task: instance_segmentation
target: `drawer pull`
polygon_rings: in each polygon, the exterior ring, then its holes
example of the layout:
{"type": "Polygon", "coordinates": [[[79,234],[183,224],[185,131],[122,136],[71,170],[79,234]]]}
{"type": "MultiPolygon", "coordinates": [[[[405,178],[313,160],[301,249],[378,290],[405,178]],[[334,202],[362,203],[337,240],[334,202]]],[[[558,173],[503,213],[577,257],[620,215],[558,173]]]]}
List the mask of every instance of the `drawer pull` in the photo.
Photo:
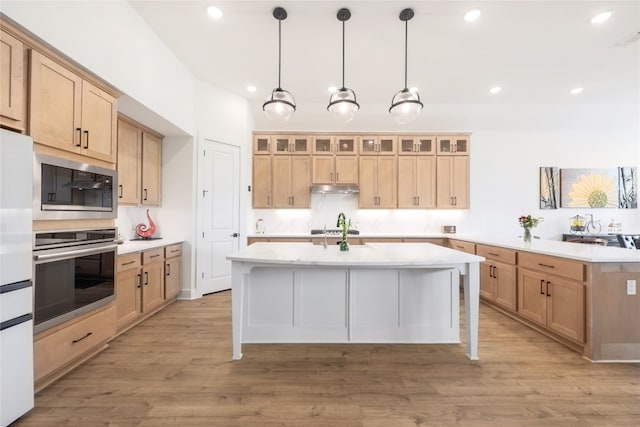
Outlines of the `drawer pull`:
{"type": "Polygon", "coordinates": [[[149,282],[148,277],[148,272],[143,273],[145,274],[145,281],[144,285],[147,286],[149,282]]]}
{"type": "Polygon", "coordinates": [[[460,249],[464,249],[464,246],[460,245],[456,245],[457,248],[460,249]]]}
{"type": "Polygon", "coordinates": [[[538,263],[538,265],[543,267],[550,268],[555,268],[555,266],[541,263],[538,263]]]}
{"type": "Polygon", "coordinates": [[[155,258],[161,255],[159,254],[154,254],[156,255],[151,255],[150,258],[155,258]]]}
{"type": "Polygon", "coordinates": [[[552,283],[548,281],[546,283],[546,296],[549,297],[552,295],[549,292],[549,285],[552,283]]]}
{"type": "Polygon", "coordinates": [[[80,338],[73,340],[72,343],[73,344],[77,343],[87,338],[92,335],[92,332],[88,332],[86,335],[80,338]]]}
{"type": "Polygon", "coordinates": [[[133,260],[131,261],[120,264],[123,266],[134,264],[137,261],[133,260]]]}
{"type": "Polygon", "coordinates": [[[172,253],[180,252],[180,249],[175,249],[173,250],[169,251],[172,253]]]}
{"type": "Polygon", "coordinates": [[[141,283],[142,281],[141,274],[137,274],[136,277],[137,275],[138,282],[136,286],[136,288],[140,288],[142,287],[142,283],[141,283]]]}
{"type": "Polygon", "coordinates": [[[495,256],[499,256],[499,255],[498,253],[488,252],[488,255],[495,256]]]}
{"type": "Polygon", "coordinates": [[[545,281],[544,279],[540,281],[540,293],[541,295],[545,295],[545,291],[543,289],[544,283],[545,285],[545,281]]]}
{"type": "Polygon", "coordinates": [[[171,264],[166,264],[166,269],[167,271],[166,276],[170,276],[171,274],[171,264]]]}

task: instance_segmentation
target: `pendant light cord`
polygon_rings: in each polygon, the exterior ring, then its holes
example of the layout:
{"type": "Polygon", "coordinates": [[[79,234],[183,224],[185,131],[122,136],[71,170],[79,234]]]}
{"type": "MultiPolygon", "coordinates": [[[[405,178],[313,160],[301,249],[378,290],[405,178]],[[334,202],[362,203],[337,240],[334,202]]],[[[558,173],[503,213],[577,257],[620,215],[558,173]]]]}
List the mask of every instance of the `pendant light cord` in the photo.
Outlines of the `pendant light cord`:
{"type": "Polygon", "coordinates": [[[404,85],[406,90],[407,88],[407,66],[408,60],[407,62],[408,52],[407,54],[408,49],[407,44],[408,46],[408,20],[406,20],[405,23],[405,85],[404,85]]]}
{"type": "Polygon", "coordinates": [[[342,39],[342,89],[346,88],[345,87],[345,83],[344,85],[345,77],[345,21],[342,21],[343,30],[342,39]]]}
{"type": "Polygon", "coordinates": [[[279,32],[279,51],[278,53],[279,57],[278,64],[279,62],[278,69],[278,89],[281,89],[281,24],[282,20],[278,18],[279,32]]]}

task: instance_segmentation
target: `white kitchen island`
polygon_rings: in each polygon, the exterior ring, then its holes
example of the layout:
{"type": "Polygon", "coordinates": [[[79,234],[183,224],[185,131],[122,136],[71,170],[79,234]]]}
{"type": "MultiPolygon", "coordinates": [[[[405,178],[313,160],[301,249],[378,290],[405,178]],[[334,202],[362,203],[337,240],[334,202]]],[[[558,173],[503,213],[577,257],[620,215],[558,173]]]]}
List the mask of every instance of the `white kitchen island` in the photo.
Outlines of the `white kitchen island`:
{"type": "Polygon", "coordinates": [[[374,243],[351,246],[349,252],[340,252],[337,244],[326,247],[309,243],[255,243],[228,257],[232,262],[232,298],[233,360],[242,358],[241,343],[460,343],[459,318],[459,277],[463,276],[466,323],[467,358],[477,360],[479,285],[479,264],[485,258],[427,243],[374,243]]]}

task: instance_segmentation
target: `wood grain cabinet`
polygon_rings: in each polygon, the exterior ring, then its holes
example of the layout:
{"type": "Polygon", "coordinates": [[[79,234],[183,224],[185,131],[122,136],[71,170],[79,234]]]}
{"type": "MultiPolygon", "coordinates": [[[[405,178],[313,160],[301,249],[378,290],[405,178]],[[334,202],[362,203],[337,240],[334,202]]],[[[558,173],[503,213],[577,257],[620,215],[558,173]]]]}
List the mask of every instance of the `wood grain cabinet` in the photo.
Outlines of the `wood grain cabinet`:
{"type": "Polygon", "coordinates": [[[310,154],[312,150],[311,138],[310,136],[294,135],[286,135],[280,136],[273,136],[271,140],[272,142],[272,154],[277,155],[306,154],[310,154]]]}
{"type": "Polygon", "coordinates": [[[310,202],[311,162],[309,156],[273,156],[272,161],[272,207],[277,208],[309,208],[310,202]]]}
{"type": "Polygon", "coordinates": [[[23,43],[19,40],[1,29],[0,31],[0,125],[21,132],[26,131],[26,81],[25,58],[26,49],[23,43]]]}
{"type": "Polygon", "coordinates": [[[476,254],[487,259],[480,264],[480,294],[483,299],[507,309],[513,312],[517,311],[516,252],[512,250],[499,247],[478,244],[476,247],[476,254]]]}
{"type": "Polygon", "coordinates": [[[118,203],[125,204],[159,206],[161,202],[161,162],[162,136],[151,131],[123,116],[119,116],[118,121],[117,169],[118,173],[118,203]]]}
{"type": "Polygon", "coordinates": [[[273,207],[272,202],[272,175],[271,170],[272,156],[254,156],[253,161],[252,208],[269,208],[273,207]]]}
{"type": "Polygon", "coordinates": [[[29,104],[30,134],[37,143],[111,163],[116,163],[116,135],[117,117],[115,97],[63,66],[35,50],[31,50],[30,75],[30,100],[29,104]]]}
{"type": "Polygon", "coordinates": [[[469,207],[469,136],[437,137],[437,163],[436,167],[437,173],[436,204],[438,208],[455,208],[464,209],[469,207]]]}
{"type": "Polygon", "coordinates": [[[519,315],[543,326],[556,333],[580,343],[585,343],[585,286],[583,282],[585,278],[585,265],[576,261],[525,252],[520,252],[518,263],[518,311],[519,315]]]}
{"type": "Polygon", "coordinates": [[[358,158],[356,154],[357,148],[357,138],[353,137],[337,136],[318,136],[313,138],[312,179],[312,184],[358,184],[358,158]]]}
{"type": "Polygon", "coordinates": [[[273,137],[268,135],[254,135],[253,140],[253,155],[271,155],[271,146],[273,137]]]}
{"type": "Polygon", "coordinates": [[[180,292],[181,288],[181,266],[182,244],[179,243],[165,247],[165,272],[164,270],[165,277],[165,290],[164,288],[165,296],[164,294],[165,300],[168,300],[176,298],[180,292]]]}
{"type": "Polygon", "coordinates": [[[359,139],[360,143],[359,151],[360,155],[395,155],[397,152],[397,136],[363,136],[359,139]]]}
{"type": "Polygon", "coordinates": [[[398,208],[435,208],[436,204],[436,165],[435,156],[431,155],[405,155],[398,157],[398,208]]]}
{"type": "Polygon", "coordinates": [[[397,158],[389,156],[360,156],[359,161],[359,181],[360,191],[358,197],[358,203],[360,208],[395,208],[397,205],[397,158]]]}
{"type": "Polygon", "coordinates": [[[141,292],[142,280],[140,268],[141,266],[141,256],[139,252],[135,252],[116,256],[116,282],[115,286],[116,306],[116,321],[117,329],[119,330],[136,320],[142,312],[142,297],[141,292]]]}

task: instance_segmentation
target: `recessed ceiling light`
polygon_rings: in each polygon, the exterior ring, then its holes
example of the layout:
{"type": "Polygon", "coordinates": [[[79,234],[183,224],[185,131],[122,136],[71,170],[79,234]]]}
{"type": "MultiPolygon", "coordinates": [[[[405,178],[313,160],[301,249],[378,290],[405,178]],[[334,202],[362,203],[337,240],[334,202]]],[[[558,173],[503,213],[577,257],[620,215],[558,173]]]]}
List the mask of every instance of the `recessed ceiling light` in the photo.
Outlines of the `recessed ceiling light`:
{"type": "Polygon", "coordinates": [[[577,87],[572,89],[571,89],[570,93],[573,95],[575,95],[579,94],[583,92],[583,88],[581,87],[577,87]]]}
{"type": "Polygon", "coordinates": [[[476,20],[480,17],[481,13],[481,11],[477,9],[467,12],[464,16],[464,20],[467,22],[472,22],[476,20]]]}
{"type": "Polygon", "coordinates": [[[207,12],[210,17],[214,19],[218,19],[222,18],[223,14],[221,10],[216,7],[212,6],[211,6],[207,8],[207,12]]]}
{"type": "Polygon", "coordinates": [[[614,10],[609,10],[600,13],[592,17],[590,21],[593,24],[599,24],[604,22],[608,20],[614,14],[614,10]]]}
{"type": "Polygon", "coordinates": [[[337,92],[337,87],[335,86],[329,86],[328,88],[328,92],[331,94],[335,92],[336,90],[337,92]]]}
{"type": "Polygon", "coordinates": [[[492,94],[497,94],[501,91],[501,87],[496,87],[498,86],[494,87],[493,87],[489,89],[489,92],[492,94]]]}
{"type": "Polygon", "coordinates": [[[247,88],[248,91],[251,92],[256,92],[257,89],[256,86],[252,85],[248,85],[247,88]]]}

